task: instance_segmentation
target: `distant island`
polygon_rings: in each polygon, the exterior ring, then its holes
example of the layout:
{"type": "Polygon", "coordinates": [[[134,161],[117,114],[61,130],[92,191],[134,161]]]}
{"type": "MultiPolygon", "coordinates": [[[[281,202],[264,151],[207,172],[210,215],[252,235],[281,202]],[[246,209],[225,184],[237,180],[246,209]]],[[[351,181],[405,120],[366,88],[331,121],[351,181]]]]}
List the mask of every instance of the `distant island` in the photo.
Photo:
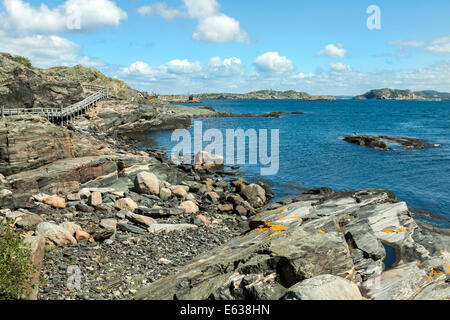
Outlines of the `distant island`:
{"type": "Polygon", "coordinates": [[[332,96],[313,96],[307,93],[303,92],[299,92],[292,90],[285,91],[265,90],[259,90],[261,91],[250,92],[245,94],[227,93],[207,93],[198,95],[198,98],[203,99],[226,99],[230,100],[245,99],[268,100],[279,100],[283,99],[290,100],[312,100],[333,101],[337,99],[332,96]]]}
{"type": "Polygon", "coordinates": [[[363,100],[367,99],[374,100],[450,100],[450,93],[436,92],[438,91],[430,90],[418,91],[414,92],[410,90],[402,90],[386,88],[381,89],[375,89],[368,92],[362,95],[356,96],[352,99],[363,100]]]}

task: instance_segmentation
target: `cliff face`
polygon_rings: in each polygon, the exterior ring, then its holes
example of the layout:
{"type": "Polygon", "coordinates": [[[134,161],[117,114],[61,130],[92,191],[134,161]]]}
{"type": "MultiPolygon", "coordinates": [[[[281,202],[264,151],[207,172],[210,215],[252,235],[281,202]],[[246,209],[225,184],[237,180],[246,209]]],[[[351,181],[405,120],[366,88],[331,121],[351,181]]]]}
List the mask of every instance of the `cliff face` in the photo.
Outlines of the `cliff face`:
{"type": "Polygon", "coordinates": [[[56,126],[45,120],[37,116],[12,116],[0,121],[0,174],[9,175],[23,171],[37,168],[61,159],[75,158],[82,157],[99,155],[107,153],[106,147],[101,143],[85,136],[81,136],[66,129],[56,126]]]}
{"type": "Polygon", "coordinates": [[[414,92],[410,90],[402,90],[394,89],[385,88],[381,89],[372,90],[362,95],[354,97],[354,99],[364,100],[365,99],[388,100],[428,100],[432,99],[441,100],[450,99],[450,93],[442,93],[435,91],[430,90],[422,91],[418,91],[414,92]]]}
{"type": "Polygon", "coordinates": [[[0,53],[0,105],[11,108],[24,108],[58,107],[62,105],[71,105],[83,99],[84,95],[80,82],[67,80],[57,81],[36,69],[30,68],[20,63],[16,62],[12,56],[6,53],[0,53]]]}

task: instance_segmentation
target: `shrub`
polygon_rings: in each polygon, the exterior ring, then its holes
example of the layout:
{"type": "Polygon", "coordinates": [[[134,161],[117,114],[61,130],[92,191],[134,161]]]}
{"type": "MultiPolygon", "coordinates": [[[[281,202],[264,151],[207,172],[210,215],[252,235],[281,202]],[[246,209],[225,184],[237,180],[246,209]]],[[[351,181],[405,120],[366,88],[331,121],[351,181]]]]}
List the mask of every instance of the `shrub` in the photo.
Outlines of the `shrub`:
{"type": "Polygon", "coordinates": [[[0,300],[16,300],[28,295],[31,291],[32,287],[30,279],[32,275],[36,270],[31,261],[31,252],[27,245],[13,232],[9,226],[0,226],[0,300]]]}
{"type": "Polygon", "coordinates": [[[16,62],[21,64],[31,69],[33,68],[32,64],[30,60],[24,57],[20,56],[15,56],[14,58],[14,62],[15,60],[16,62]]]}

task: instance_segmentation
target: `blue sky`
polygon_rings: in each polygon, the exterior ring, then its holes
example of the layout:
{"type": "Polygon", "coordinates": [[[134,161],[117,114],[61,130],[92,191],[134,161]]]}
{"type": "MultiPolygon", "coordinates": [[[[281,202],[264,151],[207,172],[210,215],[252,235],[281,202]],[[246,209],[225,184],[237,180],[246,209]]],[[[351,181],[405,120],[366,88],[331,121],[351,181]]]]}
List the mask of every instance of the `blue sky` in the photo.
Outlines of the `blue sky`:
{"type": "Polygon", "coordinates": [[[262,0],[133,0],[129,1],[97,0],[36,1],[32,0],[0,0],[0,50],[29,57],[37,67],[81,64],[97,68],[109,76],[119,77],[138,89],[163,93],[210,92],[244,92],[261,89],[296,90],[315,94],[356,95],[373,88],[389,87],[414,90],[425,89],[450,90],[450,2],[446,0],[419,1],[355,0],[336,1],[262,0]],[[375,4],[380,10],[381,29],[369,30],[366,22],[370,15],[365,10],[375,4]],[[69,26],[67,20],[79,21],[75,28],[69,26]]]}

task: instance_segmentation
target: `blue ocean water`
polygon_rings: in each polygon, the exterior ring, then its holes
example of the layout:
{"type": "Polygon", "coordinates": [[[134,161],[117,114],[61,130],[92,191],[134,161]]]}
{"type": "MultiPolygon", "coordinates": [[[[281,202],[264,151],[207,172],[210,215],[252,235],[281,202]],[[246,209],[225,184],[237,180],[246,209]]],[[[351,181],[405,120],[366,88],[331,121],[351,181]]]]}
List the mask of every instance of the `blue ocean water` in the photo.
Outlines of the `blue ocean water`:
{"type": "MultiPolygon", "coordinates": [[[[241,113],[266,114],[272,112],[288,112],[301,111],[305,114],[283,114],[280,119],[266,118],[223,118],[201,119],[204,131],[211,128],[221,129],[225,138],[225,129],[232,129],[279,129],[280,144],[279,155],[279,171],[276,175],[260,177],[260,165],[243,165],[240,170],[242,176],[250,181],[262,180],[272,187],[277,198],[298,194],[305,188],[327,186],[339,191],[366,188],[381,188],[393,191],[401,201],[406,201],[410,209],[431,212],[439,218],[422,217],[422,219],[436,226],[450,227],[450,101],[397,101],[359,100],[316,101],[278,100],[205,100],[202,104],[213,108],[218,111],[241,113]],[[354,133],[419,138],[432,143],[441,144],[441,147],[419,150],[405,150],[397,146],[391,151],[381,151],[350,144],[342,140],[343,136],[354,133]]],[[[171,142],[171,132],[147,133],[159,147],[170,151],[177,142],[171,142]]]]}

